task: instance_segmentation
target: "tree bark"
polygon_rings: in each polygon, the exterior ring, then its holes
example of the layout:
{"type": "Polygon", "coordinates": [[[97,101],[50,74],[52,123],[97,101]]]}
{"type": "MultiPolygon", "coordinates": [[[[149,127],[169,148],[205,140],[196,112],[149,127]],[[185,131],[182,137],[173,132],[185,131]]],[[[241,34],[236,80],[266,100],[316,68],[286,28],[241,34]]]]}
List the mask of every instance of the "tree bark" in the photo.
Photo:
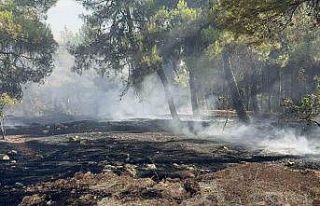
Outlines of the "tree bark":
{"type": "Polygon", "coordinates": [[[164,88],[164,91],[166,98],[167,99],[170,112],[173,119],[177,121],[180,121],[180,119],[177,112],[174,102],[173,96],[170,90],[168,80],[165,74],[163,69],[161,68],[157,70],[157,73],[159,77],[164,88]]]}
{"type": "Polygon", "coordinates": [[[241,123],[249,124],[250,120],[245,110],[245,108],[239,92],[238,86],[231,68],[229,55],[225,52],[223,52],[222,56],[224,65],[224,69],[225,77],[229,87],[231,95],[232,102],[234,107],[235,108],[239,119],[241,123]]]}
{"type": "Polygon", "coordinates": [[[189,72],[189,83],[190,89],[191,103],[192,107],[193,115],[198,115],[199,113],[199,106],[198,91],[196,78],[193,71],[191,69],[189,72]]]}
{"type": "Polygon", "coordinates": [[[260,113],[260,109],[257,96],[258,94],[258,90],[257,86],[258,88],[257,76],[257,72],[254,70],[251,76],[251,93],[250,95],[252,108],[255,115],[258,115],[260,113]]]}
{"type": "Polygon", "coordinates": [[[255,115],[258,115],[260,113],[260,109],[257,96],[257,86],[256,82],[254,82],[251,87],[251,102],[253,111],[255,115]]]}
{"type": "Polygon", "coordinates": [[[3,120],[1,117],[0,121],[1,135],[1,136],[4,141],[5,137],[5,132],[3,120]]]}

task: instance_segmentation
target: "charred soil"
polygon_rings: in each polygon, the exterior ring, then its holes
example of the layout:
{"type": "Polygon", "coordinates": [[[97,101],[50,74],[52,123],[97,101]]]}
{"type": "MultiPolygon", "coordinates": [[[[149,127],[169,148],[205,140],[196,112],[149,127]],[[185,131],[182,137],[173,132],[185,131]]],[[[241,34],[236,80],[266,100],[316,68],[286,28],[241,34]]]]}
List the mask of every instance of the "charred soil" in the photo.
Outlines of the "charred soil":
{"type": "Polygon", "coordinates": [[[33,135],[10,136],[4,141],[0,141],[0,154],[5,154],[11,159],[0,161],[0,205],[147,205],[298,205],[320,205],[320,164],[318,160],[301,157],[267,153],[263,151],[254,150],[216,140],[193,138],[162,131],[81,131],[81,133],[74,133],[54,135],[33,135]]]}

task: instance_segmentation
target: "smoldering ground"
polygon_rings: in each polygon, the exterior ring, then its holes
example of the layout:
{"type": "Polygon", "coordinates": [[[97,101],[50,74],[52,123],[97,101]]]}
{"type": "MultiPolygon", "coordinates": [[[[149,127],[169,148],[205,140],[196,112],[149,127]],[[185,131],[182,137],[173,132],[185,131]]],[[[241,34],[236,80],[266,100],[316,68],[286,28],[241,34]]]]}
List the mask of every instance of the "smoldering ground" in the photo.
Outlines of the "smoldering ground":
{"type": "Polygon", "coordinates": [[[237,145],[241,145],[257,150],[262,150],[267,153],[277,153],[286,155],[290,155],[319,157],[320,153],[319,129],[315,129],[311,132],[307,134],[302,134],[301,129],[287,128],[279,128],[269,124],[236,125],[231,125],[224,129],[223,123],[215,124],[203,129],[200,135],[202,138],[217,139],[237,145]]]}

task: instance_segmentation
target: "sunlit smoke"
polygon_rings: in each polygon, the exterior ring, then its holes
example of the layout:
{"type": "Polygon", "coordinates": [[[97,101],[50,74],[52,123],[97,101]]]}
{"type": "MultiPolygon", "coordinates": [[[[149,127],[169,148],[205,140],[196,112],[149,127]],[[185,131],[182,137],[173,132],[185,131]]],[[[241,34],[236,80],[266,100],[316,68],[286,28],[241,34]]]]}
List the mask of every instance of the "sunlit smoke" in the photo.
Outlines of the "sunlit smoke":
{"type": "MultiPolygon", "coordinates": [[[[210,139],[217,139],[225,141],[233,144],[245,146],[251,148],[255,150],[262,150],[266,153],[277,153],[287,155],[320,155],[320,142],[318,138],[317,138],[319,130],[315,130],[311,133],[307,135],[303,135],[299,129],[296,130],[292,128],[278,128],[266,123],[261,125],[253,124],[249,126],[245,125],[240,126],[235,124],[230,125],[223,130],[223,124],[215,124],[207,128],[202,128],[201,137],[206,137],[210,139]]],[[[198,130],[201,130],[199,127],[198,130]]]]}

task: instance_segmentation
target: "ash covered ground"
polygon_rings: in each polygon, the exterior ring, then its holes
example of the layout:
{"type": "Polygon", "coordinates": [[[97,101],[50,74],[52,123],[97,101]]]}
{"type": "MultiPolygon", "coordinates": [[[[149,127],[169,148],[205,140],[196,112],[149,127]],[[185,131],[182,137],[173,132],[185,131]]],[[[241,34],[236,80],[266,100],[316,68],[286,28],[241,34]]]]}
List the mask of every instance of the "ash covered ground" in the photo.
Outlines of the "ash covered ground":
{"type": "Polygon", "coordinates": [[[188,128],[188,132],[177,132],[170,120],[144,120],[108,122],[82,121],[66,123],[44,124],[40,123],[8,128],[8,138],[0,142],[0,154],[8,155],[9,159],[0,161],[0,205],[136,205],[291,205],[318,205],[320,201],[320,162],[318,154],[282,153],[260,147],[254,147],[243,142],[229,141],[219,134],[215,136],[207,136],[198,132],[205,128],[210,128],[210,123],[206,121],[199,121],[195,124],[191,121],[184,121],[184,128],[188,128]]]}

